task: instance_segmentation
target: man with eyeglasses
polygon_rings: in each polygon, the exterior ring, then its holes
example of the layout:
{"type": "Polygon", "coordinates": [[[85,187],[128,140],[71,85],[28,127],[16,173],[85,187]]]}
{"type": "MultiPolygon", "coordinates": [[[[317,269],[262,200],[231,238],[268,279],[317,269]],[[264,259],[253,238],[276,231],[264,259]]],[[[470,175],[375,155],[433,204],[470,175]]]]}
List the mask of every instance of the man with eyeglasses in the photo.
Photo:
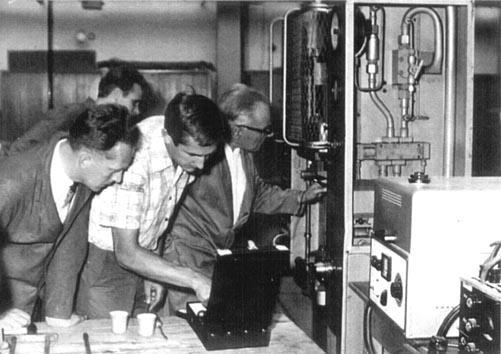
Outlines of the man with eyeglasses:
{"type": "MultiPolygon", "coordinates": [[[[272,135],[271,128],[270,107],[268,99],[261,92],[242,84],[236,84],[220,98],[219,106],[230,127],[231,139],[220,152],[220,157],[207,173],[200,176],[188,189],[170,231],[165,240],[164,258],[170,261],[190,268],[211,278],[217,250],[230,248],[234,242],[235,232],[245,224],[252,213],[302,215],[307,204],[317,202],[327,190],[315,183],[305,191],[287,189],[283,191],[280,187],[264,183],[258,174],[253,159],[253,153],[259,150],[266,138],[272,135]]],[[[186,302],[197,300],[192,292],[168,287],[169,312],[186,308],[186,302]]]]}

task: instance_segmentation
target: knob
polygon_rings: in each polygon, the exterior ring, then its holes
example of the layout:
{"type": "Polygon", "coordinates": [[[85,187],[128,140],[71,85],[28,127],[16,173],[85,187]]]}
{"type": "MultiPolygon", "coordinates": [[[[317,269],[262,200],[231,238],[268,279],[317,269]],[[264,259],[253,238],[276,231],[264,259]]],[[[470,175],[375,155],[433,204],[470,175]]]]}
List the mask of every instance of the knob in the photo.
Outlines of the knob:
{"type": "Polygon", "coordinates": [[[495,327],[493,319],[491,316],[487,315],[486,318],[486,322],[488,329],[488,330],[493,331],[495,330],[495,327]]]}
{"type": "Polygon", "coordinates": [[[478,328],[477,320],[474,318],[470,318],[466,321],[465,326],[465,328],[466,332],[470,332],[476,328],[477,326],[478,328]]]}
{"type": "Polygon", "coordinates": [[[409,183],[423,183],[427,184],[430,183],[430,180],[428,176],[424,172],[418,171],[412,174],[409,179],[409,183]]]}
{"type": "Polygon", "coordinates": [[[473,342],[471,342],[467,344],[465,348],[467,352],[476,352],[476,344],[473,342]]]}
{"type": "Polygon", "coordinates": [[[387,290],[383,290],[383,292],[381,294],[380,298],[380,302],[382,306],[386,306],[387,304],[388,294],[387,290]]]}
{"type": "Polygon", "coordinates": [[[460,346],[461,347],[465,347],[467,343],[467,339],[463,336],[460,336],[459,340],[460,346]]]}
{"type": "Polygon", "coordinates": [[[471,309],[474,305],[482,304],[480,303],[482,302],[481,300],[476,298],[477,297],[470,296],[472,297],[468,297],[465,301],[466,306],[471,309]]]}
{"type": "Polygon", "coordinates": [[[378,259],[377,256],[372,256],[371,259],[371,264],[375,269],[379,271],[381,269],[381,265],[382,265],[381,259],[378,259]]]}
{"type": "Polygon", "coordinates": [[[401,302],[403,297],[403,287],[401,278],[399,274],[397,274],[394,281],[390,284],[390,292],[391,296],[397,300],[397,302],[401,302]]]}

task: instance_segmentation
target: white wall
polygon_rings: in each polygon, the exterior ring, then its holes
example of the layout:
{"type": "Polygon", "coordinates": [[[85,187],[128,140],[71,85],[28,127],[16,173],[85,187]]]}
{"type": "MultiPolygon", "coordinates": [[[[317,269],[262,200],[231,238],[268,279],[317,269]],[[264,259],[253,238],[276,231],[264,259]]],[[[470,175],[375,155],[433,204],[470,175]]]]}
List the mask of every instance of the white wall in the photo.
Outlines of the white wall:
{"type": "MultiPolygon", "coordinates": [[[[148,0],[139,1],[131,0],[106,0],[102,10],[98,11],[83,10],[79,0],[54,0],[54,49],[88,49],[97,51],[97,60],[105,60],[116,57],[126,60],[163,61],[201,61],[216,62],[216,3],[211,1],[186,1],[180,2],[161,0],[154,1],[148,0]],[[85,33],[94,33],[96,38],[80,45],[75,38],[75,33],[81,29],[85,33]]],[[[1,0],[0,5],[0,70],[7,70],[7,50],[45,50],[47,46],[47,5],[41,5],[34,0],[1,0]]],[[[246,40],[248,45],[244,57],[245,70],[268,70],[268,41],[269,25],[272,19],[283,16],[287,10],[299,6],[298,2],[254,2],[249,5],[249,29],[246,40]]],[[[497,49],[499,45],[499,32],[491,30],[500,26],[500,9],[486,8],[478,8],[476,12],[477,28],[484,28],[476,39],[476,73],[498,72],[497,49]]],[[[274,57],[275,67],[281,66],[281,25],[277,25],[274,41],[276,48],[274,57]]]]}
{"type": "MultiPolygon", "coordinates": [[[[279,17],[282,18],[288,10],[299,7],[299,3],[287,2],[260,2],[258,3],[253,3],[249,5],[249,30],[247,34],[247,39],[248,47],[245,53],[244,60],[244,64],[245,70],[253,70],[257,71],[268,70],[269,64],[269,28],[272,20],[279,17]]],[[[281,67],[282,49],[282,25],[279,21],[274,27],[274,44],[275,48],[273,57],[274,67],[281,67]]]]}
{"type": "MultiPolygon", "coordinates": [[[[102,10],[83,10],[79,1],[55,1],[53,6],[54,10],[54,50],[67,50],[87,49],[96,51],[98,61],[113,58],[142,61],[204,61],[215,63],[216,49],[216,4],[212,2],[127,1],[106,1],[102,10]],[[75,40],[75,33],[81,29],[85,33],[94,32],[95,38],[82,45],[75,40]]],[[[41,5],[33,0],[0,1],[0,70],[7,70],[7,50],[47,50],[47,5],[41,5]]]]}

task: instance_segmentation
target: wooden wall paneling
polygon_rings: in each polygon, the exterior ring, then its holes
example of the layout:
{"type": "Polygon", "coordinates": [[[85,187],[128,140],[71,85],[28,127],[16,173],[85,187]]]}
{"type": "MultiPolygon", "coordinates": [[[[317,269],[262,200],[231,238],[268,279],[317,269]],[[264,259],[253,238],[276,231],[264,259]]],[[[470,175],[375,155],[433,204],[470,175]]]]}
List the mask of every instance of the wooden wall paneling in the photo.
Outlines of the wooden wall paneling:
{"type": "Polygon", "coordinates": [[[84,101],[89,97],[97,98],[97,88],[99,77],[100,77],[98,73],[94,74],[56,74],[54,78],[54,101],[55,107],[57,107],[71,103],[84,101]]]}
{"type": "MultiPolygon", "coordinates": [[[[0,139],[10,141],[12,141],[18,137],[41,119],[43,115],[48,109],[47,73],[16,73],[2,72],[1,83],[2,116],[0,120],[0,139]]],[[[71,103],[84,101],[89,96],[95,97],[94,91],[97,92],[97,88],[94,87],[99,76],[96,72],[96,74],[56,74],[54,77],[54,85],[53,90],[55,108],[71,103]]]]}
{"type": "MultiPolygon", "coordinates": [[[[0,140],[13,141],[37,122],[48,109],[47,77],[46,73],[12,73],[4,71],[1,75],[1,83],[0,88],[2,113],[0,119],[0,140]]],[[[202,94],[215,99],[215,72],[208,70],[170,71],[164,70],[146,70],[142,72],[146,79],[150,82],[154,89],[158,90],[167,102],[177,93],[186,89],[190,86],[194,87],[197,93],[202,94]]],[[[63,73],[55,74],[53,92],[55,108],[71,103],[84,101],[88,97],[97,97],[97,89],[99,74],[95,72],[82,74],[72,73],[63,73]]]]}
{"type": "Polygon", "coordinates": [[[29,127],[41,111],[42,107],[46,106],[47,100],[47,94],[45,89],[47,85],[46,75],[29,73],[14,73],[2,72],[1,85],[2,115],[0,125],[0,139],[8,141],[12,141],[19,136],[29,127]]]}
{"type": "Polygon", "coordinates": [[[197,93],[215,99],[215,73],[209,70],[172,71],[152,70],[145,70],[141,72],[154,89],[158,91],[162,96],[167,104],[179,91],[184,91],[191,86],[195,89],[197,93]]]}

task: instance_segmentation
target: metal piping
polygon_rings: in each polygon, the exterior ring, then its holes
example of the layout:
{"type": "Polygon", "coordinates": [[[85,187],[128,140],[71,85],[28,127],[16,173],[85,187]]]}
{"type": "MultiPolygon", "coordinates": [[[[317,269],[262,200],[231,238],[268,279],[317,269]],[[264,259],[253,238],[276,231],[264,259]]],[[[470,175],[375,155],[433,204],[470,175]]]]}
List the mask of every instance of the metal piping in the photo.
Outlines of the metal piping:
{"type": "Polygon", "coordinates": [[[444,116],[445,120],[444,135],[444,148],[443,175],[446,177],[450,177],[454,175],[454,153],[455,131],[455,121],[456,109],[455,105],[456,99],[456,94],[455,90],[456,86],[456,73],[455,69],[456,59],[456,36],[457,24],[456,11],[454,6],[447,6],[446,10],[447,18],[447,52],[445,74],[445,99],[444,116]]]}
{"type": "Polygon", "coordinates": [[[370,38],[364,37],[364,42],[359,52],[354,55],[359,61],[359,57],[361,57],[365,47],[367,46],[367,58],[368,64],[366,65],[369,78],[369,82],[368,87],[362,87],[359,83],[359,67],[355,68],[356,72],[355,77],[355,85],[358,90],[362,92],[379,91],[384,86],[385,64],[385,41],[386,15],[383,7],[371,6],[370,11],[371,28],[377,28],[377,12],[381,11],[382,15],[381,20],[380,33],[382,34],[382,38],[380,41],[377,32],[371,33],[370,38]],[[378,69],[377,63],[380,62],[381,76],[380,82],[376,85],[377,80],[376,76],[378,69]],[[375,69],[375,73],[369,73],[369,66],[371,66],[375,69]]]}
{"type": "Polygon", "coordinates": [[[294,12],[302,10],[299,8],[295,8],[286,12],[284,17],[283,32],[283,87],[282,96],[283,100],[282,109],[282,119],[283,129],[282,133],[285,143],[293,147],[299,147],[300,143],[294,143],[288,140],[286,134],[287,136],[286,128],[287,124],[286,123],[286,107],[287,71],[287,20],[289,15],[294,12]]]}
{"type": "Polygon", "coordinates": [[[54,108],[53,86],[54,77],[53,73],[54,69],[53,41],[53,29],[54,25],[53,20],[53,1],[49,0],[47,3],[47,41],[48,45],[47,56],[47,65],[48,87],[48,93],[47,91],[48,99],[48,108],[50,109],[54,108]]]}
{"type": "Polygon", "coordinates": [[[370,97],[376,106],[383,114],[386,120],[387,125],[386,130],[386,136],[390,138],[394,137],[394,120],[392,115],[390,111],[379,97],[376,92],[372,91],[370,91],[370,97]]]}
{"type": "Polygon", "coordinates": [[[280,17],[273,19],[270,24],[269,31],[269,100],[271,104],[273,100],[273,71],[274,67],[273,58],[273,44],[274,28],[275,24],[281,21],[283,21],[283,18],[280,17]]]}
{"type": "Polygon", "coordinates": [[[404,35],[409,34],[409,26],[412,26],[412,18],[416,15],[420,13],[424,13],[429,15],[432,19],[434,24],[435,38],[435,44],[433,60],[429,66],[434,67],[441,67],[443,56],[443,31],[441,22],[439,17],[435,10],[431,8],[424,7],[410,8],[404,15],[402,19],[401,26],[401,33],[404,35]]]}
{"type": "MultiPolygon", "coordinates": [[[[273,59],[273,44],[274,30],[274,26],[279,22],[283,22],[283,18],[279,17],[274,19],[273,19],[270,24],[269,31],[269,98],[270,106],[273,102],[273,88],[274,84],[273,79],[274,64],[273,59]]],[[[281,139],[275,137],[273,140],[278,143],[282,143],[285,142],[281,139]]]]}

